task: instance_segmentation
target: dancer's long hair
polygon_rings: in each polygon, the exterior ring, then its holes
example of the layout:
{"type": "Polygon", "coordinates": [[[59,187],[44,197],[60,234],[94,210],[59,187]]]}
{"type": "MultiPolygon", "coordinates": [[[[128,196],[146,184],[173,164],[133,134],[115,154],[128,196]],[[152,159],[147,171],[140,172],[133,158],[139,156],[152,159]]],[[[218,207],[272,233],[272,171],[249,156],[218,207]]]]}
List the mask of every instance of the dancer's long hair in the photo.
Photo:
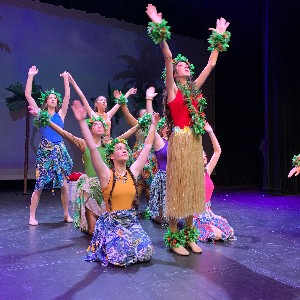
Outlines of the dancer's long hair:
{"type": "MultiPolygon", "coordinates": [[[[164,89],[163,94],[163,113],[166,119],[166,124],[168,128],[168,135],[167,133],[168,138],[169,138],[174,128],[174,124],[167,101],[168,97],[168,94],[166,89],[164,89]]],[[[176,67],[179,62],[177,62],[177,63],[173,65],[173,76],[175,80],[175,84],[176,83],[176,79],[174,76],[177,72],[176,67]]],[[[188,85],[192,85],[193,81],[193,79],[191,75],[188,79],[188,85]]]]}

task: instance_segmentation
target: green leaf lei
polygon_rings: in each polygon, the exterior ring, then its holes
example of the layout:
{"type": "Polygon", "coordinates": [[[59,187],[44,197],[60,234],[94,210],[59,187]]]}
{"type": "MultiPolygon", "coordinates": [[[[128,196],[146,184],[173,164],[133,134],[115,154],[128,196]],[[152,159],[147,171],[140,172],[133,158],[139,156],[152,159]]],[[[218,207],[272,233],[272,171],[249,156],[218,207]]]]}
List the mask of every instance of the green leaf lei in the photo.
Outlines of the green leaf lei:
{"type": "Polygon", "coordinates": [[[138,119],[138,124],[140,125],[141,129],[145,134],[146,135],[148,134],[150,123],[151,125],[152,115],[151,113],[145,113],[142,117],[138,119]]]}
{"type": "Polygon", "coordinates": [[[94,122],[98,122],[99,121],[101,122],[103,126],[105,131],[108,129],[108,125],[107,124],[101,116],[96,116],[98,117],[93,117],[86,119],[86,123],[87,123],[89,128],[91,128],[94,122]]]}
{"type": "Polygon", "coordinates": [[[33,120],[34,125],[39,129],[39,128],[48,126],[50,123],[51,116],[48,112],[47,110],[39,110],[38,114],[33,120]]]}
{"type": "Polygon", "coordinates": [[[166,122],[166,121],[165,117],[164,117],[160,119],[156,127],[157,132],[159,132],[159,130],[165,126],[166,122]]]}
{"type": "Polygon", "coordinates": [[[190,125],[190,127],[195,135],[198,136],[205,133],[205,128],[204,130],[205,122],[205,118],[204,107],[205,109],[207,103],[205,98],[203,97],[202,96],[201,91],[195,88],[195,84],[191,83],[186,85],[182,85],[181,83],[176,83],[178,88],[182,92],[184,99],[184,101],[188,109],[190,118],[191,118],[190,125]],[[196,97],[198,96],[198,100],[197,98],[198,104],[198,109],[196,109],[192,103],[192,99],[196,97]]]}
{"type": "Polygon", "coordinates": [[[126,97],[122,94],[121,93],[120,99],[116,99],[115,97],[115,103],[120,105],[125,104],[127,104],[128,101],[126,97]]]}
{"type": "Polygon", "coordinates": [[[161,23],[157,23],[149,22],[148,24],[147,31],[149,36],[153,41],[155,44],[159,44],[162,41],[168,39],[170,39],[171,35],[170,30],[169,32],[170,26],[167,25],[167,21],[164,19],[162,19],[161,23]]]}
{"type": "Polygon", "coordinates": [[[181,244],[181,246],[185,246],[186,242],[186,236],[183,228],[182,230],[172,233],[170,229],[168,226],[167,231],[164,236],[164,241],[166,246],[170,248],[178,248],[181,244]]]}
{"type": "Polygon", "coordinates": [[[215,31],[213,31],[213,32],[208,39],[209,44],[210,42],[210,47],[208,47],[208,50],[213,51],[216,49],[217,50],[220,52],[227,51],[227,49],[229,46],[228,44],[230,40],[231,34],[229,31],[226,31],[222,34],[218,33],[215,31]]]}
{"type": "Polygon", "coordinates": [[[56,92],[55,91],[53,87],[51,90],[46,90],[45,92],[41,92],[41,97],[38,98],[38,99],[40,103],[40,105],[42,105],[46,102],[45,101],[50,94],[52,94],[56,95],[58,102],[59,106],[61,106],[63,101],[60,93],[56,92]]]}
{"type": "Polygon", "coordinates": [[[186,241],[189,242],[196,242],[198,240],[200,233],[198,229],[194,226],[190,227],[186,227],[183,229],[186,237],[186,241]]]}
{"type": "Polygon", "coordinates": [[[298,155],[294,155],[292,161],[293,166],[295,167],[299,167],[300,165],[300,154],[298,155]]]}
{"type": "Polygon", "coordinates": [[[126,166],[129,167],[132,163],[132,151],[129,146],[127,141],[128,140],[115,138],[115,139],[110,140],[109,142],[105,144],[105,159],[107,163],[107,164],[111,169],[113,166],[110,157],[110,155],[114,152],[115,148],[114,150],[116,144],[121,143],[125,144],[127,150],[129,154],[129,159],[126,163],[126,166]]]}
{"type": "MultiPolygon", "coordinates": [[[[149,132],[149,128],[151,123],[152,118],[152,114],[150,113],[145,113],[142,117],[138,119],[138,124],[140,125],[141,129],[143,132],[145,137],[147,136],[149,132]]],[[[158,132],[166,123],[166,120],[164,116],[163,118],[161,118],[156,127],[156,131],[158,132]]]]}

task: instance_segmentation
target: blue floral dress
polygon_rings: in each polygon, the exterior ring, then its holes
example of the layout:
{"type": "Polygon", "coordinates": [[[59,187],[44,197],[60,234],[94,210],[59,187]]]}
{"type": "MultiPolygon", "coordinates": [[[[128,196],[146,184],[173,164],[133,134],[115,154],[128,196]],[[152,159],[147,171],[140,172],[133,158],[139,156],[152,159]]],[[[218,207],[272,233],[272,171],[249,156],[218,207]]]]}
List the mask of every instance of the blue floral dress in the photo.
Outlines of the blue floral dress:
{"type": "MultiPolygon", "coordinates": [[[[42,129],[42,136],[40,144],[38,148],[36,162],[36,178],[35,191],[37,190],[59,188],[63,187],[64,178],[70,174],[73,166],[72,160],[66,148],[61,136],[48,126],[42,129]]],[[[63,128],[63,122],[61,118],[57,112],[52,116],[51,121],[63,128]]]]}

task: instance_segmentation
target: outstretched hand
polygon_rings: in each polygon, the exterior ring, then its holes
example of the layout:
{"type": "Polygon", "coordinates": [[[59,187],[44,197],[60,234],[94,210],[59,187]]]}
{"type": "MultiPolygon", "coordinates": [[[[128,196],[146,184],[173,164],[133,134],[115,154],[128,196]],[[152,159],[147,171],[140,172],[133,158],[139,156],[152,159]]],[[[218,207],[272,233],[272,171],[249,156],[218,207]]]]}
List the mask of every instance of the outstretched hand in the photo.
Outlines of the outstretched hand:
{"type": "Polygon", "coordinates": [[[220,19],[217,19],[216,24],[216,28],[210,28],[208,29],[216,32],[220,34],[223,34],[227,29],[227,27],[231,24],[225,20],[225,19],[221,17],[220,19]]]}
{"type": "Polygon", "coordinates": [[[209,123],[206,121],[205,122],[204,130],[208,133],[214,132],[213,131],[213,130],[209,123]]]}
{"type": "Polygon", "coordinates": [[[38,114],[38,110],[31,106],[28,106],[29,113],[36,117],[38,114]]]}
{"type": "Polygon", "coordinates": [[[159,24],[162,22],[162,13],[158,13],[156,7],[151,4],[148,4],[146,11],[147,15],[148,15],[152,22],[159,24]]]}
{"type": "Polygon", "coordinates": [[[146,99],[152,100],[155,96],[157,96],[158,93],[155,93],[155,88],[153,87],[149,87],[146,91],[146,99]]]}
{"type": "Polygon", "coordinates": [[[124,94],[125,98],[127,98],[132,95],[135,94],[136,94],[137,90],[137,88],[133,88],[135,87],[131,88],[126,92],[125,96],[124,94]]]}
{"type": "Polygon", "coordinates": [[[113,92],[114,98],[119,100],[122,94],[122,92],[117,90],[116,90],[113,92]]]}
{"type": "Polygon", "coordinates": [[[37,73],[38,75],[39,70],[37,69],[35,65],[31,67],[28,72],[28,75],[33,75],[34,77],[37,73]]]}
{"type": "Polygon", "coordinates": [[[69,73],[66,71],[64,71],[64,72],[60,74],[60,77],[64,78],[68,78],[69,73]]]}
{"type": "Polygon", "coordinates": [[[295,167],[289,172],[288,177],[289,178],[293,176],[293,175],[298,176],[300,172],[300,167],[295,167]]]}
{"type": "Polygon", "coordinates": [[[86,109],[85,108],[81,103],[79,100],[75,100],[72,105],[71,107],[73,111],[75,118],[79,121],[86,119],[87,115],[86,109]]]}

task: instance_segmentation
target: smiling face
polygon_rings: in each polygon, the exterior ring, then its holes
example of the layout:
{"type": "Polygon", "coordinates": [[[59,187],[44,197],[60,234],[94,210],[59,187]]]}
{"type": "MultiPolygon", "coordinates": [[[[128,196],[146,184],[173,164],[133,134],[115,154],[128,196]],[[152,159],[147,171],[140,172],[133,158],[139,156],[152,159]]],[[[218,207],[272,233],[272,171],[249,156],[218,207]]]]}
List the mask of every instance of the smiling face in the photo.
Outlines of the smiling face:
{"type": "Polygon", "coordinates": [[[178,62],[174,67],[174,75],[175,79],[176,77],[181,78],[190,77],[191,75],[190,69],[188,64],[184,62],[180,61],[182,62],[178,62]]]}
{"type": "Polygon", "coordinates": [[[106,110],[107,106],[107,101],[105,97],[103,96],[99,96],[95,101],[95,110],[98,112],[104,112],[106,110]]]}

